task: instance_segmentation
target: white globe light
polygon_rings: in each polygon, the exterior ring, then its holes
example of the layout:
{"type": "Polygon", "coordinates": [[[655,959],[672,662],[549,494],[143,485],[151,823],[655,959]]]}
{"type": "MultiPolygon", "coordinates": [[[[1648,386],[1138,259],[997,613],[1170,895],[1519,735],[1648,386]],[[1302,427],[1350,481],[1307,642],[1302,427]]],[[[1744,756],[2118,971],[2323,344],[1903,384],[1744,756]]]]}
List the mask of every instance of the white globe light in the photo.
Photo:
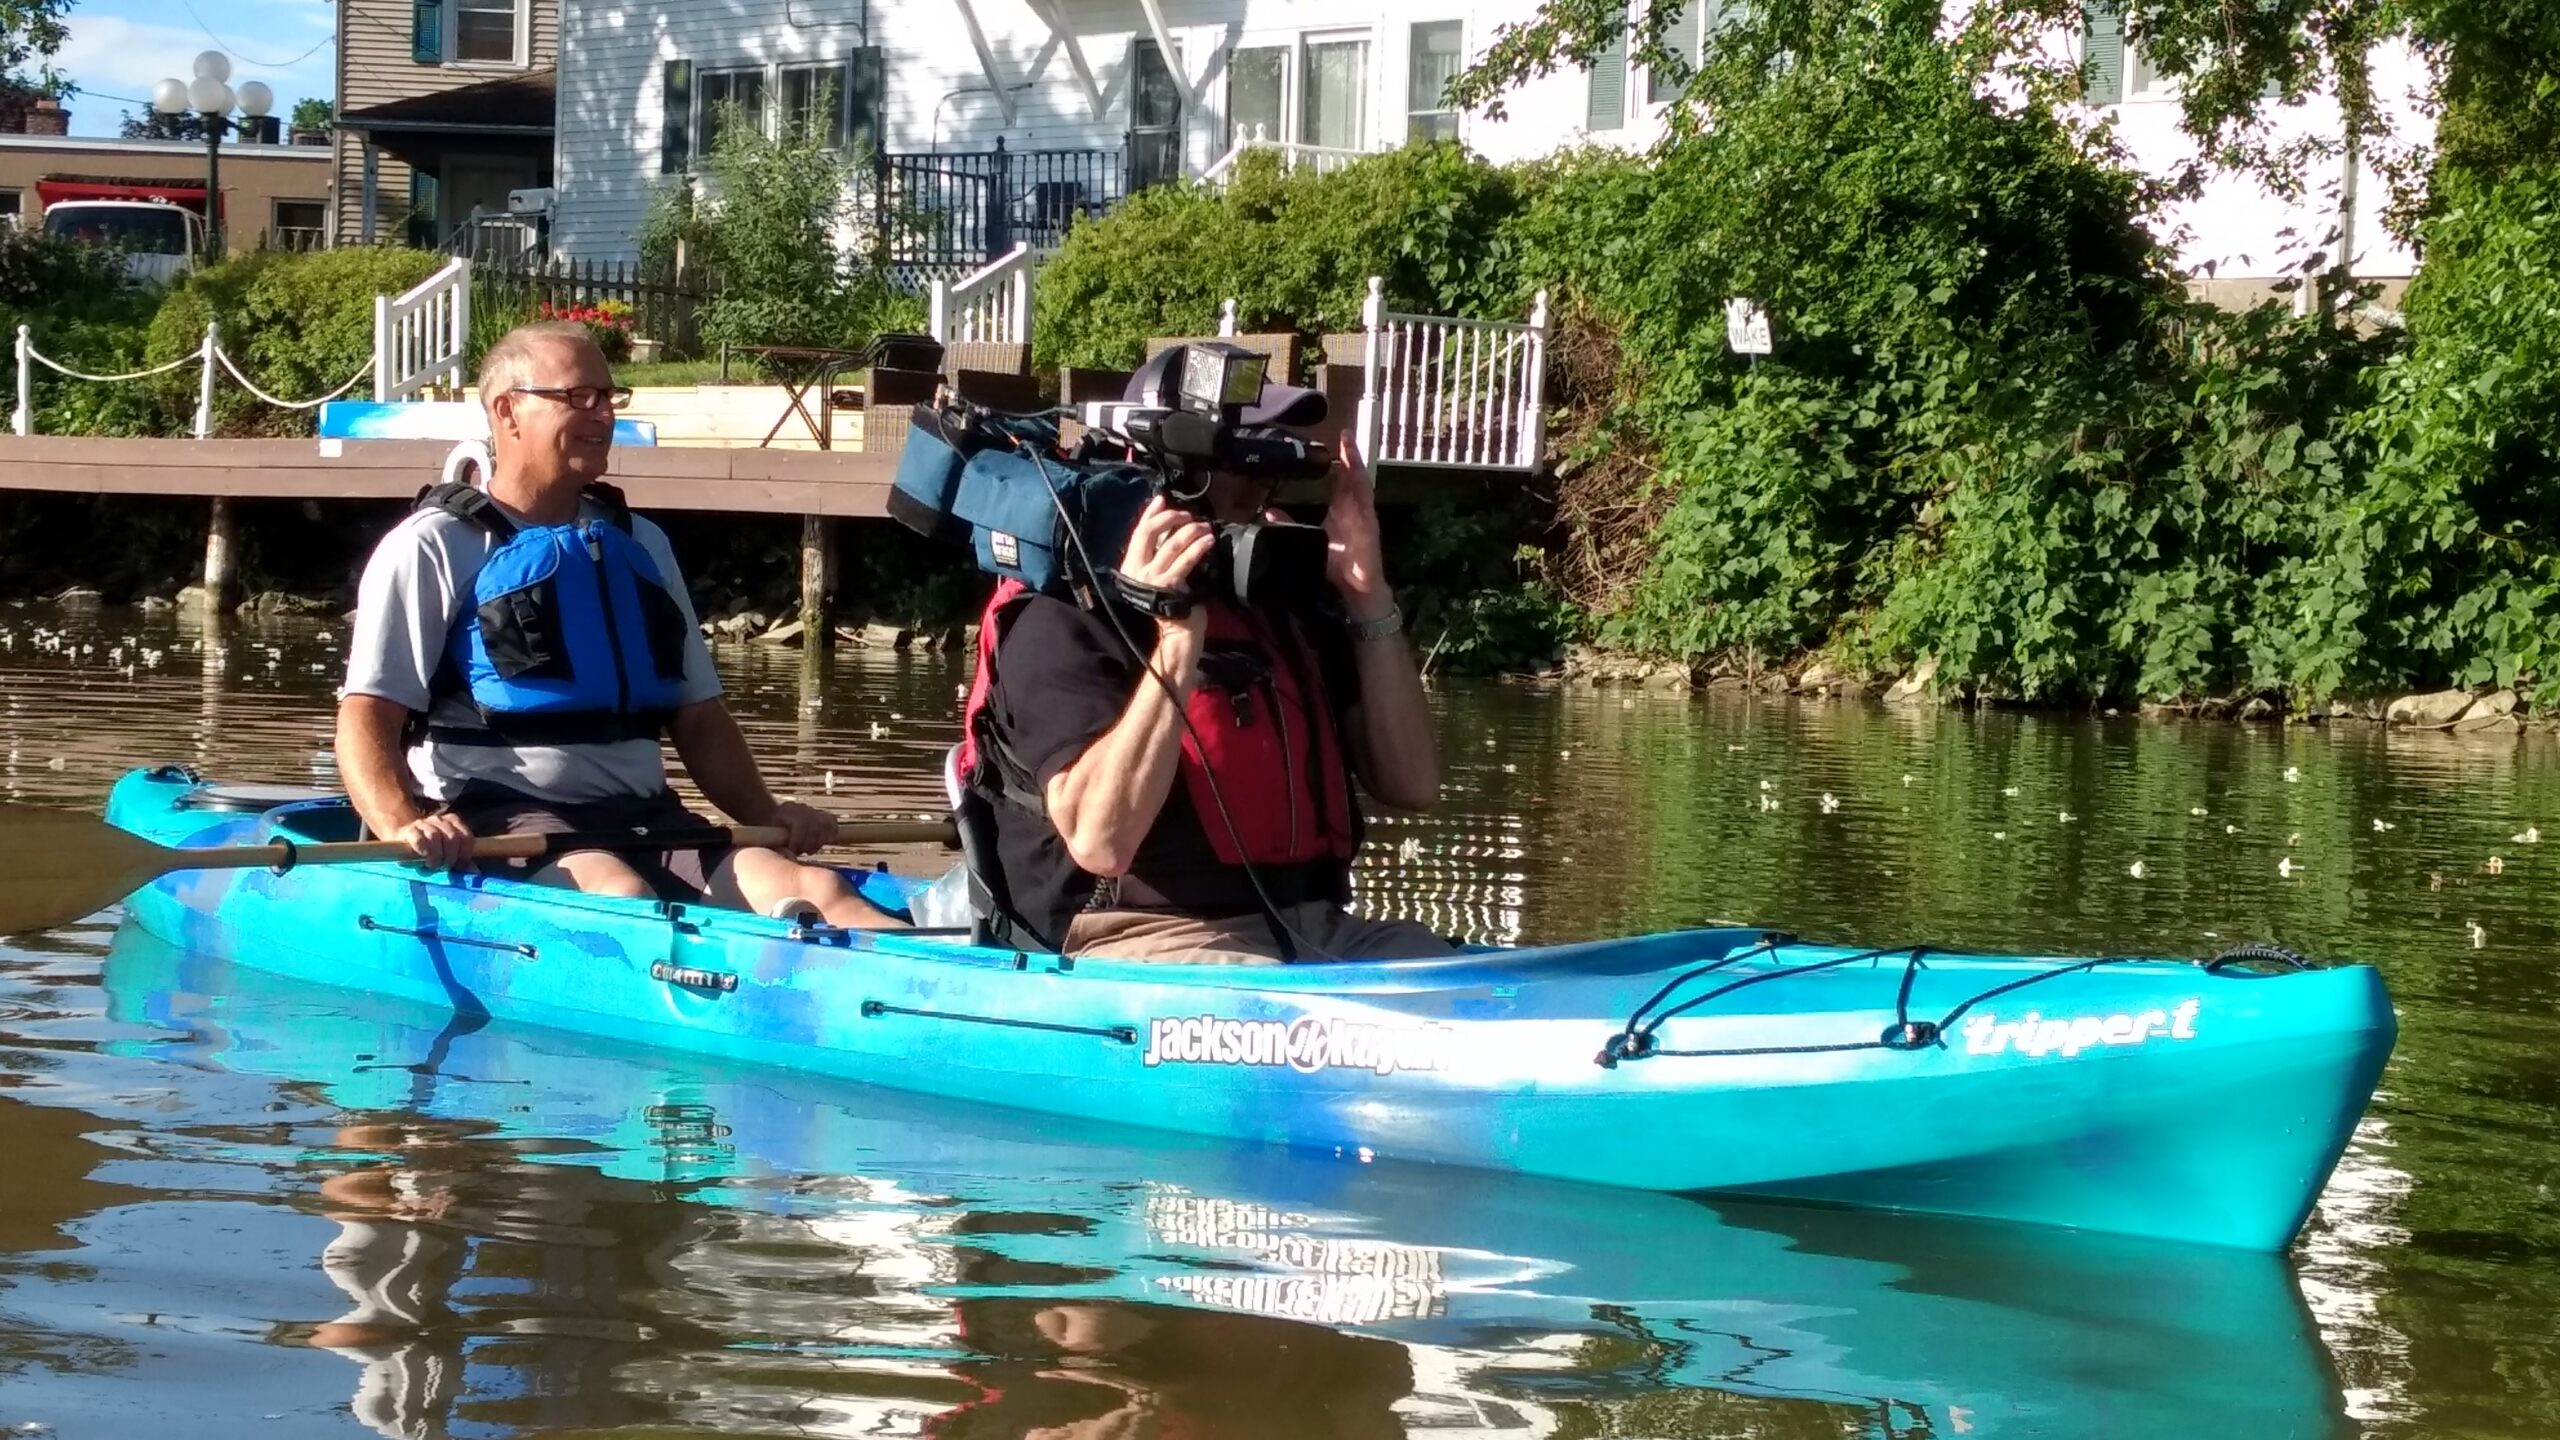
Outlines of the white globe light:
{"type": "Polygon", "coordinates": [[[188,97],[194,109],[206,115],[223,115],[230,110],[233,99],[230,87],[221,79],[201,75],[188,86],[188,97]]]}
{"type": "Polygon", "coordinates": [[[273,94],[269,86],[262,82],[252,80],[242,83],[236,90],[238,106],[242,114],[253,118],[265,116],[273,106],[273,94]]]}
{"type": "Polygon", "coordinates": [[[228,56],[216,49],[199,53],[193,63],[193,71],[196,78],[227,82],[230,72],[230,62],[228,56]]]}
{"type": "Polygon", "coordinates": [[[152,96],[153,109],[159,113],[173,115],[185,112],[189,104],[189,88],[186,83],[174,78],[164,78],[155,85],[152,96]]]}

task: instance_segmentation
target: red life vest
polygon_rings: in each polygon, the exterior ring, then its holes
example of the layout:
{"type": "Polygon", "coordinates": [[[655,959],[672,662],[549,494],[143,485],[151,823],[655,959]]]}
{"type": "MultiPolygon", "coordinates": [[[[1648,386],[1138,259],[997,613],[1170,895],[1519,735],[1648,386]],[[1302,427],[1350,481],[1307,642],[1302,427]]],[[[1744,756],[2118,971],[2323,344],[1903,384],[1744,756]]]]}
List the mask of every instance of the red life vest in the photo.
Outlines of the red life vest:
{"type": "MultiPolygon", "coordinates": [[[[1210,604],[1200,677],[1185,701],[1189,726],[1182,740],[1181,780],[1217,860],[1226,865],[1302,865],[1320,861],[1349,862],[1356,850],[1357,830],[1347,776],[1350,767],[1316,655],[1293,618],[1261,616],[1222,602],[1210,604]]],[[[999,639],[1008,609],[1035,593],[1016,580],[1000,580],[981,617],[977,669],[964,706],[959,772],[971,786],[1000,790],[1016,803],[1040,811],[1045,805],[1032,778],[1003,754],[992,730],[989,709],[999,639]]]]}

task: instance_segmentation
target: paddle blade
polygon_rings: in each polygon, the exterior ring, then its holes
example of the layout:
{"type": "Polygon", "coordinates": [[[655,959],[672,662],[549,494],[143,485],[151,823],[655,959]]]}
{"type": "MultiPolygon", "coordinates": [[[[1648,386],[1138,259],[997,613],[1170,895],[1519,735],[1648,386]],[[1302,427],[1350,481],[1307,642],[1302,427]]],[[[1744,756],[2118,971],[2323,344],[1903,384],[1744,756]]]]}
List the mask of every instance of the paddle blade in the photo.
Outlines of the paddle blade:
{"type": "Polygon", "coordinates": [[[107,907],[167,870],[170,853],[163,847],[80,812],[0,802],[0,936],[35,932],[71,923],[107,907]]]}

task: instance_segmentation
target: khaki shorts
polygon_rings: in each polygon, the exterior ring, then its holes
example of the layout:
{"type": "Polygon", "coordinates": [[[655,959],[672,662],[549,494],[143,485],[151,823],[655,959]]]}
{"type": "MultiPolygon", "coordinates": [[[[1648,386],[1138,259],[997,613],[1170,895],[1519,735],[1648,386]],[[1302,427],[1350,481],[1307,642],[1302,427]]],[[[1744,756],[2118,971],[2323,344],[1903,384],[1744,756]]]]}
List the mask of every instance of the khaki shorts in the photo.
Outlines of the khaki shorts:
{"type": "MultiPolygon", "coordinates": [[[[1282,950],[1267,916],[1256,914],[1206,919],[1159,911],[1095,910],[1075,915],[1070,924],[1064,949],[1067,955],[1135,961],[1207,964],[1281,964],[1282,950]]],[[[1298,961],[1430,958],[1455,953],[1447,942],[1413,921],[1358,917],[1327,901],[1312,901],[1281,908],[1297,943],[1298,961]]]]}

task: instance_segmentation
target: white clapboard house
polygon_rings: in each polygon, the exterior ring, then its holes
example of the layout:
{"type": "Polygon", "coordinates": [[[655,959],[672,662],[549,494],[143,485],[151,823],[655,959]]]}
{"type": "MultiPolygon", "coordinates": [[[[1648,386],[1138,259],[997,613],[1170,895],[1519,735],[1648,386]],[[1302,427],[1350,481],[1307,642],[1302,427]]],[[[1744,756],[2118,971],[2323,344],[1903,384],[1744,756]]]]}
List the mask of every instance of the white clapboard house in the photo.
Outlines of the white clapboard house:
{"type": "MultiPolygon", "coordinates": [[[[907,264],[959,270],[1027,243],[1035,253],[1053,246],[1072,216],[1106,210],[1135,187],[1218,173],[1243,135],[1287,147],[1296,162],[1324,165],[1421,136],[1456,136],[1495,160],[1525,157],[1586,140],[1641,145],[1657,137],[1670,86],[1619,56],[1532,82],[1508,98],[1505,120],[1453,113],[1440,104],[1441,86],[1507,22],[1528,17],[1535,0],[561,0],[552,250],[565,258],[631,258],[652,191],[699,172],[724,100],[771,128],[829,98],[828,132],[867,141],[880,158],[876,187],[905,213],[937,218],[902,240],[907,264]]],[[[2334,183],[2290,202],[2245,179],[2225,179],[2169,218],[2181,259],[2202,283],[2260,289],[2341,219],[2334,183]]],[[[2101,9],[2068,45],[2094,65],[2094,92],[2139,163],[2165,168],[2188,156],[2174,96],[2101,9]]],[[[2384,188],[2367,169],[2349,198],[2360,273],[2405,276],[2413,262],[2378,223],[2384,188]]],[[[2410,127],[2426,124],[2407,93],[2424,75],[2412,56],[2380,55],[2380,92],[2410,127]]],[[[2336,125],[2335,105],[2320,100],[2284,113],[2288,134],[2336,125]]],[[[1674,37],[1695,44],[1694,13],[1674,37]]]]}

